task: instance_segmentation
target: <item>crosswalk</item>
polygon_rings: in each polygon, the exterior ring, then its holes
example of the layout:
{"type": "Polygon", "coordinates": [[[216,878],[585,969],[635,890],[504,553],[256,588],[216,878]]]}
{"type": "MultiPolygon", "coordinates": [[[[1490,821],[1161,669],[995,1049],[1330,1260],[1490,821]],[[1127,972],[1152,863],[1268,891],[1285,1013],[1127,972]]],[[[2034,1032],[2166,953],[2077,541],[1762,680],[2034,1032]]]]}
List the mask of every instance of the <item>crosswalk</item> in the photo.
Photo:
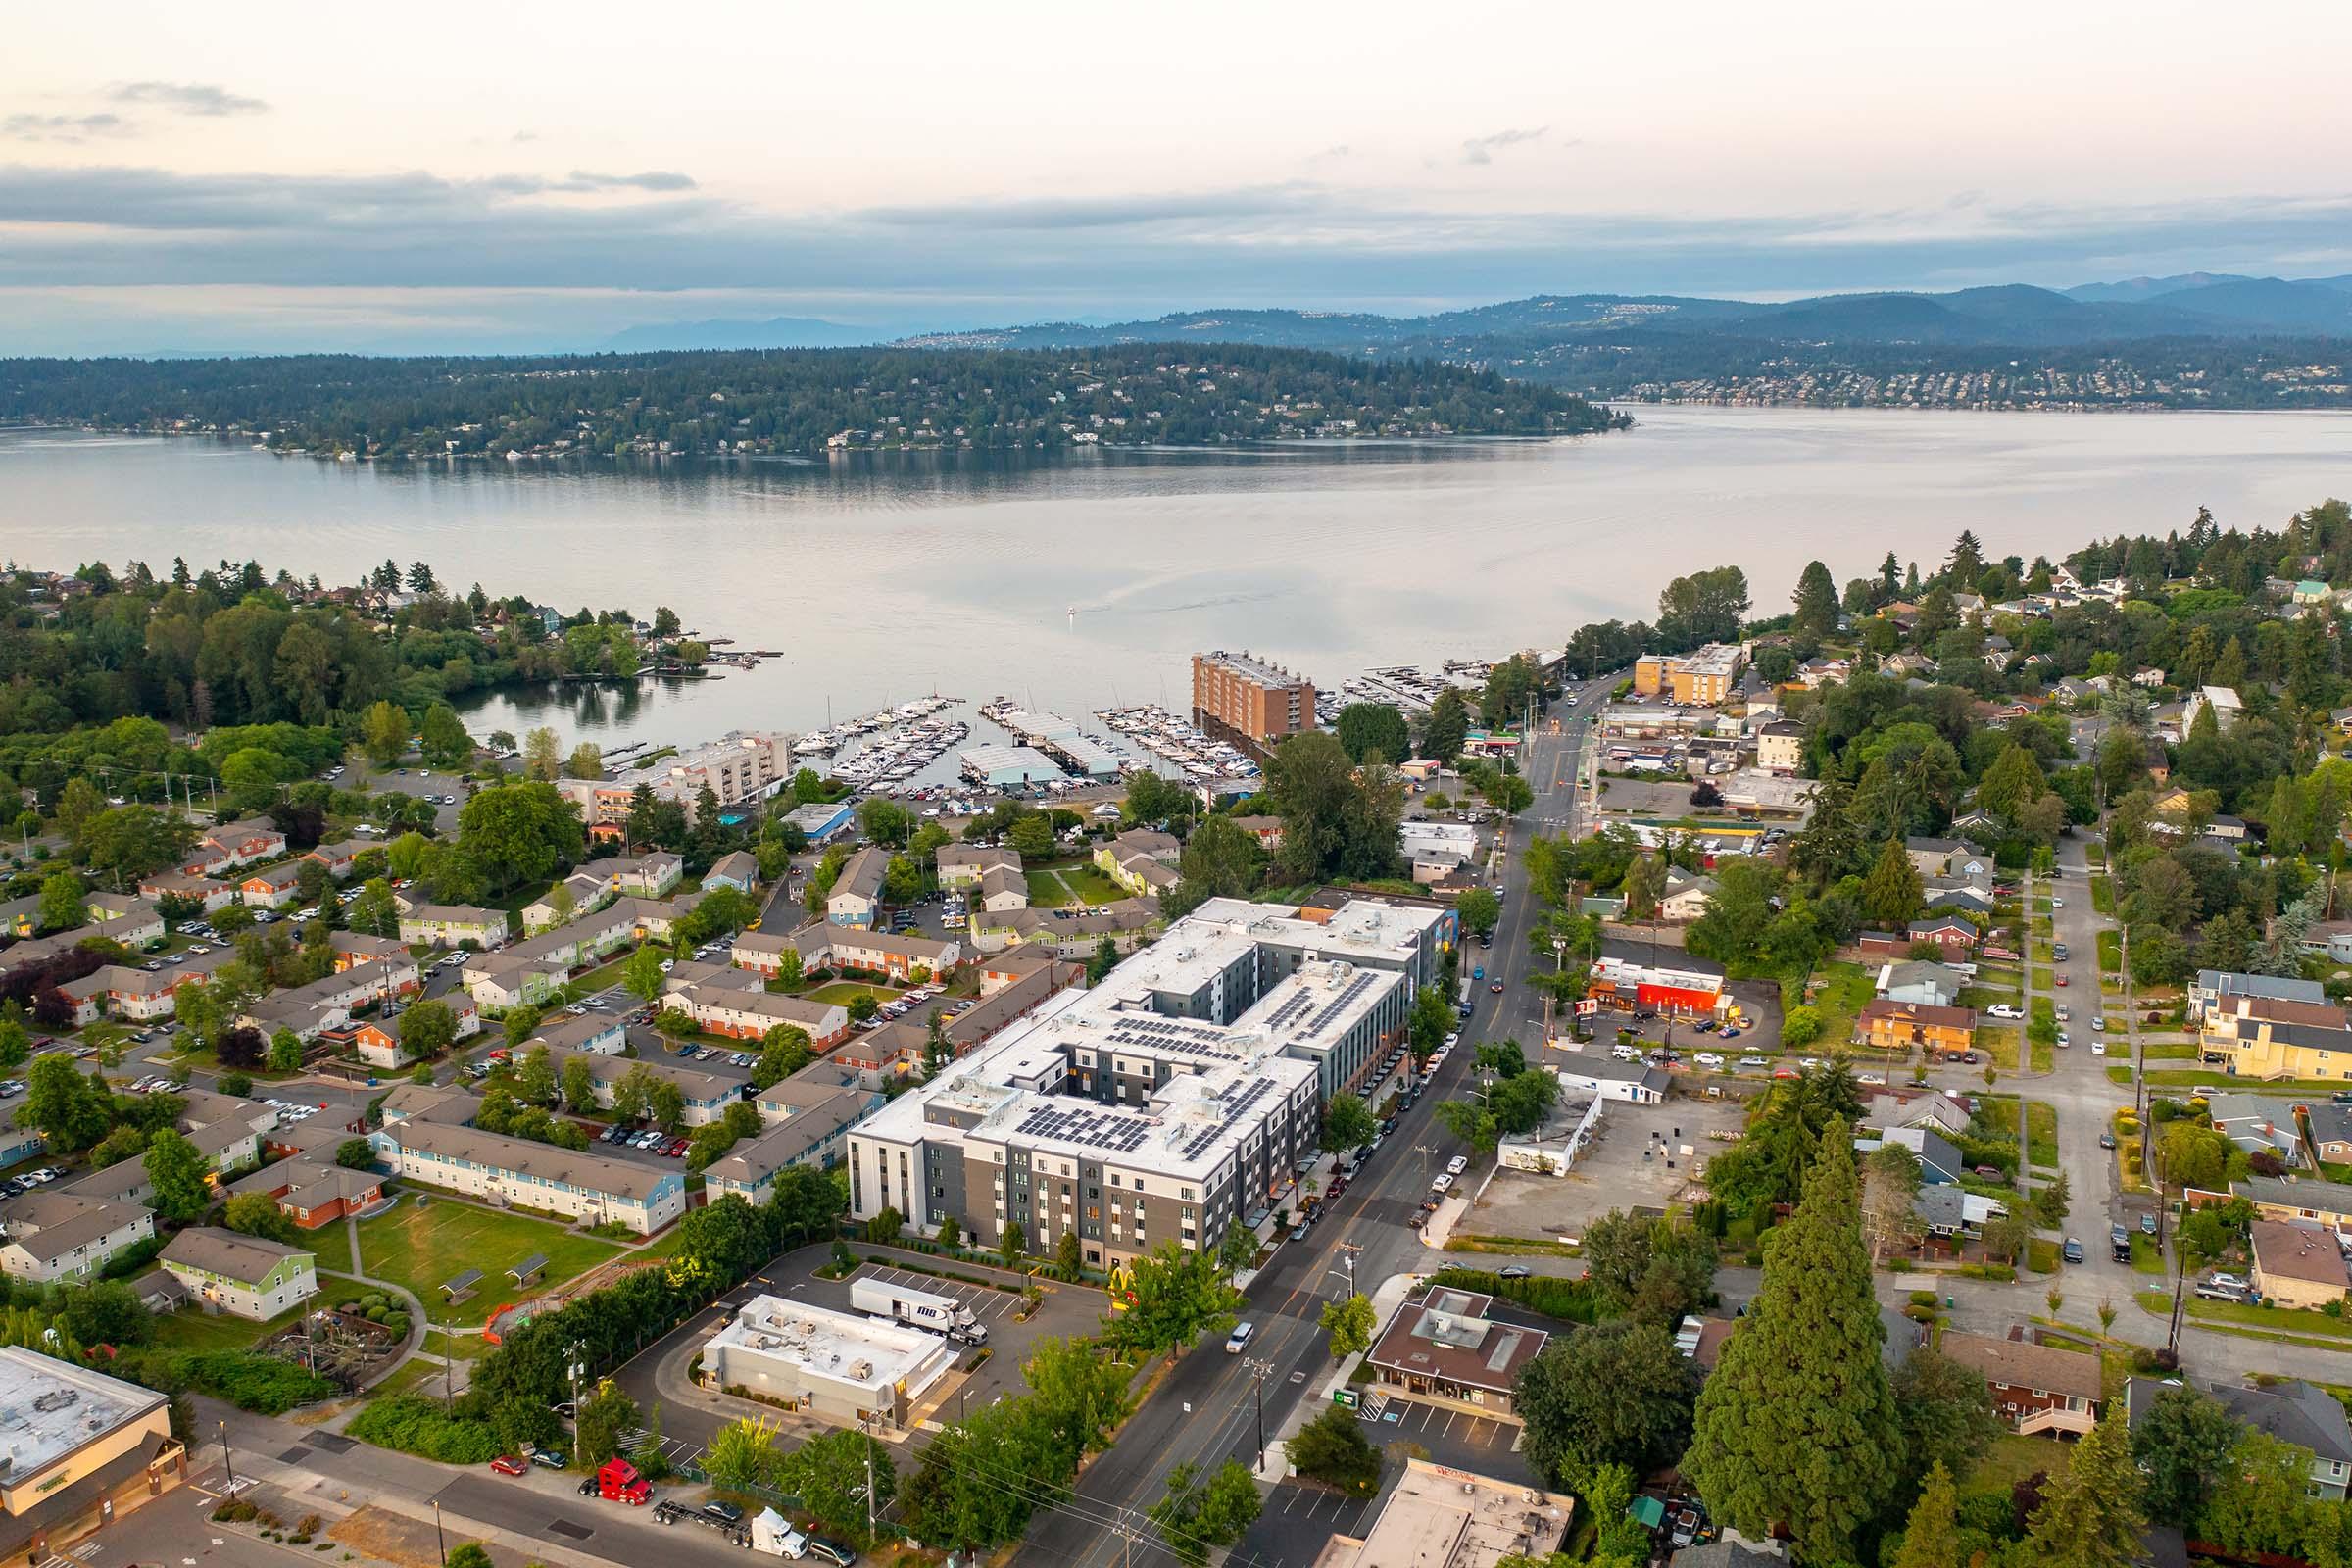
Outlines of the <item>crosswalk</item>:
{"type": "MultiPolygon", "coordinates": [[[[682,1438],[664,1435],[661,1445],[662,1451],[673,1468],[697,1467],[706,1450],[705,1446],[682,1438]]],[[[620,1447],[624,1454],[633,1453],[643,1447],[651,1435],[646,1428],[629,1428],[621,1438],[620,1447]]]]}

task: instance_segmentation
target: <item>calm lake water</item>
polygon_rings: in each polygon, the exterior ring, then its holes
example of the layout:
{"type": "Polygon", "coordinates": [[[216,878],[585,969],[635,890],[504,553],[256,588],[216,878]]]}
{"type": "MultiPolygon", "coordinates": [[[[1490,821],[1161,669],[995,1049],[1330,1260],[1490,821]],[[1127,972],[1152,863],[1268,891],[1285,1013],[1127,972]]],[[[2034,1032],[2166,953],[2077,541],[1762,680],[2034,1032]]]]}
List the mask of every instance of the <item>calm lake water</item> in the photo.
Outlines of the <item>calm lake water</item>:
{"type": "Polygon", "coordinates": [[[84,561],[244,560],[344,582],[385,558],[429,560],[445,581],[574,608],[674,608],[689,627],[786,656],[719,680],[609,692],[505,692],[470,707],[475,730],[550,723],[570,740],[686,742],[741,726],[806,728],[935,690],[975,701],[1001,693],[1076,717],[1113,703],[1186,704],[1194,649],[1248,646],[1332,685],[1366,668],[1557,645],[1581,620],[1649,614],[1666,580],[1697,566],[1741,564],[1760,609],[1783,604],[1807,559],[1823,558],[1839,581],[1872,569],[1886,551],[1932,564],[1965,526],[1993,554],[2061,556],[2095,535],[2185,527],[2202,503],[2226,525],[2278,524],[2294,510],[2352,490],[2352,415],[2052,414],[1638,410],[1634,431],[1552,442],[1098,456],[1049,466],[948,458],[815,464],[330,465],[209,443],[0,430],[0,537],[14,562],[67,569],[84,561]]]}

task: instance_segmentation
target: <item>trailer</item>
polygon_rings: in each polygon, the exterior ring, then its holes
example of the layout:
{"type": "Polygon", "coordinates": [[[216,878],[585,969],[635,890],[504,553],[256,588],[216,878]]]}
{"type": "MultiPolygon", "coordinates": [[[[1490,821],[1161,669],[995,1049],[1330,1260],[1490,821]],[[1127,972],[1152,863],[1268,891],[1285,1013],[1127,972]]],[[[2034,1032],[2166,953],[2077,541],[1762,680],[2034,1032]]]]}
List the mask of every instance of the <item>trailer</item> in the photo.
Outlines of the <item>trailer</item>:
{"type": "Polygon", "coordinates": [[[914,1327],[975,1345],[986,1343],[986,1332],[974,1315],[956,1298],[894,1284],[874,1278],[859,1278],[851,1284],[851,1305],[876,1318],[914,1327]]]}

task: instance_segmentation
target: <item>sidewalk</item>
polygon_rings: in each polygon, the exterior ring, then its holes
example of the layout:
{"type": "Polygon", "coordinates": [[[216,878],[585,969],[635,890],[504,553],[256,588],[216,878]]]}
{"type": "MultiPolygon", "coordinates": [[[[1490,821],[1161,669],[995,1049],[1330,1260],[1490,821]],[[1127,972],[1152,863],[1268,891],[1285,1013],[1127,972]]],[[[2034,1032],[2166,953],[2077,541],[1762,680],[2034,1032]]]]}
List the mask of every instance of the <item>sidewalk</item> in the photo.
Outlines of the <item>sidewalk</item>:
{"type": "MultiPolygon", "coordinates": [[[[1298,1400],[1267,1443],[1264,1464],[1255,1474],[1262,1485],[1279,1485],[1291,1475],[1287,1452],[1287,1440],[1331,1404],[1338,1391],[1344,1389],[1363,1358],[1361,1352],[1337,1363],[1316,1387],[1313,1397],[1298,1400]]],[[[1376,1335],[1406,1298],[1413,1286],[1429,1276],[1404,1272],[1385,1278],[1371,1293],[1376,1335]]]]}

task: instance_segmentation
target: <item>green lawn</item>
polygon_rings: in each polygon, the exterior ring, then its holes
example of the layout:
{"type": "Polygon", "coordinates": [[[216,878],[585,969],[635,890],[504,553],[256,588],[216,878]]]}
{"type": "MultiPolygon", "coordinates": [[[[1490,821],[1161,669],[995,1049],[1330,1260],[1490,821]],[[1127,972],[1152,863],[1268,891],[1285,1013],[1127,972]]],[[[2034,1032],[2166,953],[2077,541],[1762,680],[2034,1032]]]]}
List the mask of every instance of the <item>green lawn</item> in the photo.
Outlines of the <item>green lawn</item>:
{"type": "Polygon", "coordinates": [[[1986,1054],[1994,1065],[2007,1070],[2013,1070],[2018,1066],[2019,1035],[2015,1027],[1995,1025],[1978,1028],[1974,1037],[1975,1046],[1986,1054]]]}
{"type": "Polygon", "coordinates": [[[2054,1476],[2064,1474],[2071,1460],[2072,1446],[2044,1438],[2006,1434],[1999,1438],[1971,1471],[1960,1488],[1961,1495],[1997,1494],[2006,1500],[2016,1483],[2040,1472],[2047,1472],[2054,1476]]]}
{"type": "Polygon", "coordinates": [[[304,1237],[299,1244],[315,1251],[319,1271],[347,1275],[354,1272],[348,1226],[343,1220],[336,1220],[304,1237]]]}
{"type": "Polygon", "coordinates": [[[2058,1160],[2055,1125],[2055,1108],[2050,1102],[2032,1101],[2027,1105],[2028,1157],[2034,1165],[2055,1166],[2058,1160]]]}
{"type": "MultiPolygon", "coordinates": [[[[204,1351],[244,1349],[299,1321],[311,1303],[305,1302],[262,1324],[228,1313],[209,1314],[194,1306],[185,1306],[156,1319],[156,1345],[172,1349],[204,1351]]],[[[319,1277],[320,1296],[316,1299],[328,1306],[357,1286],[352,1281],[322,1272],[319,1277]]]]}
{"type": "Polygon", "coordinates": [[[1841,1044],[1852,1040],[1855,1020],[1859,1012],[1875,996],[1875,971],[1857,963],[1833,961],[1822,964],[1818,973],[1823,982],[1816,995],[1813,1004],[1822,1013],[1824,1028],[1821,1040],[1827,1044],[1841,1044]]]}
{"type": "Polygon", "coordinates": [[[2164,1257],[2154,1238],[2135,1230],[2131,1235],[2132,1268],[2138,1273],[2162,1276],[2167,1272],[2164,1257]]]}
{"type": "Polygon", "coordinates": [[[1128,897],[1124,890],[1088,861],[1073,861],[1041,867],[1025,872],[1031,906],[1038,907],[1061,907],[1080,904],[1100,906],[1128,897]]]}
{"type": "Polygon", "coordinates": [[[514,1300],[518,1294],[536,1295],[620,1253],[621,1249],[548,1221],[516,1213],[495,1211],[436,1196],[420,1206],[414,1197],[405,1198],[392,1212],[361,1224],[363,1262],[368,1276],[406,1286],[441,1320],[467,1326],[481,1324],[501,1302],[514,1300]],[[439,1286],[468,1269],[479,1269],[484,1277],[471,1298],[452,1309],[444,1306],[439,1286]],[[527,1293],[518,1293],[504,1271],[535,1253],[547,1256],[547,1268],[527,1293]]]}
{"type": "Polygon", "coordinates": [[[859,982],[836,981],[820,986],[805,994],[808,1000],[847,1006],[860,996],[871,997],[878,1005],[894,1000],[898,994],[895,990],[859,982]]]}

